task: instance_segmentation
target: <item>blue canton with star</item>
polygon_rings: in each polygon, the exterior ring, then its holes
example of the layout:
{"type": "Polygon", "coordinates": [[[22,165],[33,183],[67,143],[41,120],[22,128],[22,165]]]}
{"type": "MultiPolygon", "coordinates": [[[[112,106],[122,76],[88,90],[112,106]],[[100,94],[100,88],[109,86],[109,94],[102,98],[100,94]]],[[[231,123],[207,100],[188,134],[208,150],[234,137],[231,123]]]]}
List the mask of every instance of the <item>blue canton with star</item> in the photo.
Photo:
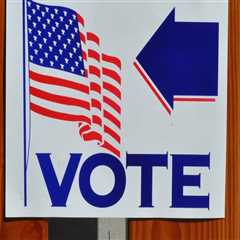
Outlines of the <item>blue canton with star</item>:
{"type": "Polygon", "coordinates": [[[39,4],[29,0],[27,2],[27,16],[29,61],[32,63],[46,67],[57,69],[79,75],[84,76],[84,65],[82,55],[82,49],[76,11],[62,7],[56,7],[39,4]]]}

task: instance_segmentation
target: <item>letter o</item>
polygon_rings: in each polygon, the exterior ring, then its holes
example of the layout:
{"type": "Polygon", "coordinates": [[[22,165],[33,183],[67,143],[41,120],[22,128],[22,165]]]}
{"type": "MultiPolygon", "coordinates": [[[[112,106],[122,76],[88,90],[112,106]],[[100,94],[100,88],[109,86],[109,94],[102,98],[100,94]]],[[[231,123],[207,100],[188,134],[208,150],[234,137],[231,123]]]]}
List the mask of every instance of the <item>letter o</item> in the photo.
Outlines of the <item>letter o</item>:
{"type": "Polygon", "coordinates": [[[105,154],[96,154],[90,157],[86,160],[82,166],[79,176],[79,185],[82,195],[87,202],[92,205],[96,207],[103,208],[112,206],[120,200],[124,192],[126,184],[126,177],[124,168],[119,160],[115,157],[109,154],[105,154]],[[111,192],[105,195],[100,195],[94,192],[91,186],[90,181],[91,174],[94,169],[99,166],[105,166],[111,169],[114,174],[115,182],[113,188],[111,192]]]}

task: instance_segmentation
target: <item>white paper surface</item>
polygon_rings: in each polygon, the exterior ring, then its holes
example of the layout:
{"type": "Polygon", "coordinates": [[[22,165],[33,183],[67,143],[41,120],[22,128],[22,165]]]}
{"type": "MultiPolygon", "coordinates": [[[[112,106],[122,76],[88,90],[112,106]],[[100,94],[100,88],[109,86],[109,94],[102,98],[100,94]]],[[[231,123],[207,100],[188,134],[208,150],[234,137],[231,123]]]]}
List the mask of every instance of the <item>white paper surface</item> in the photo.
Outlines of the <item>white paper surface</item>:
{"type": "MultiPolygon", "coordinates": [[[[79,134],[78,122],[63,121],[43,116],[30,110],[30,101],[60,111],[70,110],[63,104],[52,104],[47,100],[43,100],[29,95],[29,69],[34,67],[43,74],[50,74],[54,69],[47,68],[29,63],[27,24],[27,16],[25,16],[25,33],[23,31],[23,3],[19,0],[7,0],[7,7],[6,86],[6,217],[98,217],[209,218],[219,218],[224,217],[226,146],[227,70],[228,1],[197,0],[187,1],[50,1],[36,1],[40,4],[70,8],[85,18],[85,30],[97,34],[101,40],[99,51],[119,58],[123,64],[121,70],[115,68],[121,77],[122,82],[121,87],[122,99],[119,103],[122,111],[120,116],[121,128],[119,132],[121,139],[120,149],[121,157],[115,157],[122,165],[125,171],[126,179],[125,191],[119,201],[108,207],[98,207],[91,204],[84,198],[79,187],[79,174],[84,163],[93,155],[99,153],[112,154],[93,141],[85,142],[79,134]],[[217,23],[219,28],[218,43],[218,83],[217,96],[214,96],[215,102],[198,102],[194,101],[174,102],[174,107],[170,115],[159,101],[133,65],[137,56],[175,7],[175,22],[208,23],[217,23]],[[192,155],[210,155],[210,167],[184,167],[183,175],[200,175],[200,186],[183,186],[183,195],[200,196],[209,196],[209,207],[173,207],[173,168],[173,154],[192,155]],[[66,201],[66,206],[54,206],[51,200],[36,153],[51,153],[51,160],[59,183],[61,183],[69,161],[70,153],[78,153],[82,155],[66,201]],[[167,154],[167,167],[153,167],[152,188],[152,207],[141,207],[141,167],[126,167],[126,154],[167,154]],[[23,59],[24,53],[23,45],[25,48],[25,65],[23,59]],[[25,46],[23,43],[25,34],[25,46]]],[[[107,166],[99,166],[92,172],[90,181],[93,191],[102,196],[111,192],[115,181],[114,173],[107,166]]],[[[79,94],[66,88],[63,95],[78,98],[79,94]]],[[[45,91],[59,93],[56,86],[46,86],[45,91]]],[[[67,78],[72,73],[65,73],[59,69],[59,74],[67,78]]],[[[35,81],[31,86],[42,89],[40,84],[35,81]]],[[[204,60],[199,67],[199,75],[204,67],[204,60]]],[[[183,80],[181,75],[174,82],[183,80]]],[[[80,111],[76,108],[71,111],[80,111]]],[[[47,47],[54,43],[48,43],[47,47]]],[[[114,124],[108,123],[114,128],[114,124]]]]}

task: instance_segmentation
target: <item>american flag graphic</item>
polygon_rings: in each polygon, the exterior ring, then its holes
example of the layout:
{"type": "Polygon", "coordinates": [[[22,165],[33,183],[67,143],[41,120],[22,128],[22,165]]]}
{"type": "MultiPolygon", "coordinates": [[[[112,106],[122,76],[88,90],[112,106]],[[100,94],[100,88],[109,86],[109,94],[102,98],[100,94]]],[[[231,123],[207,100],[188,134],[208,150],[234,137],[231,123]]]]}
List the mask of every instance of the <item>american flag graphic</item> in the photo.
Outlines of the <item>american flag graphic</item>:
{"type": "Polygon", "coordinates": [[[81,138],[85,141],[94,141],[100,146],[116,156],[120,158],[121,130],[121,62],[118,57],[109,55],[102,52],[100,37],[96,34],[86,29],[85,24],[85,20],[79,13],[65,7],[42,5],[31,0],[27,0],[27,23],[28,63],[30,84],[29,88],[30,98],[30,107],[31,111],[45,117],[63,121],[76,122],[76,128],[81,138]]]}

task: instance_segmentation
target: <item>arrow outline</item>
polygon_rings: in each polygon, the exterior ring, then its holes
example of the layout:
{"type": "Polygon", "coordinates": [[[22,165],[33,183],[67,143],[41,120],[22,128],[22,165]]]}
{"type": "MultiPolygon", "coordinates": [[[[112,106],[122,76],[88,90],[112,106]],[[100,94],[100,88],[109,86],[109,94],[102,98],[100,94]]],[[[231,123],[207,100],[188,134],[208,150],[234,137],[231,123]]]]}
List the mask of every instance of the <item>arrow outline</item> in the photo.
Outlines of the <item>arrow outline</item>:
{"type": "MultiPolygon", "coordinates": [[[[138,61],[137,57],[133,63],[133,64],[136,69],[140,75],[146,83],[150,89],[157,98],[161,104],[168,113],[170,116],[173,110],[173,107],[171,107],[161,92],[156,86],[155,84],[145,70],[138,61]]],[[[197,96],[189,95],[173,95],[173,102],[194,102],[211,103],[215,103],[216,101],[216,97],[218,96],[203,96],[195,95],[197,96]]],[[[175,16],[175,12],[176,10],[174,7],[173,9],[164,21],[165,22],[168,17],[173,13],[175,16]]],[[[180,21],[176,22],[175,20],[175,23],[187,23],[189,22],[180,21]]]]}

